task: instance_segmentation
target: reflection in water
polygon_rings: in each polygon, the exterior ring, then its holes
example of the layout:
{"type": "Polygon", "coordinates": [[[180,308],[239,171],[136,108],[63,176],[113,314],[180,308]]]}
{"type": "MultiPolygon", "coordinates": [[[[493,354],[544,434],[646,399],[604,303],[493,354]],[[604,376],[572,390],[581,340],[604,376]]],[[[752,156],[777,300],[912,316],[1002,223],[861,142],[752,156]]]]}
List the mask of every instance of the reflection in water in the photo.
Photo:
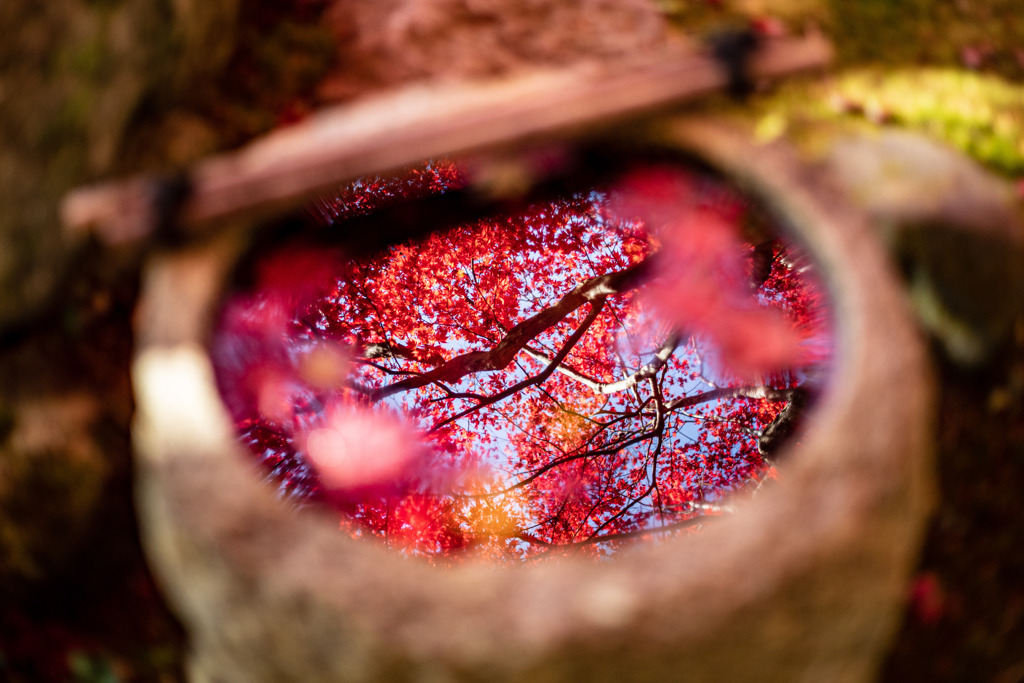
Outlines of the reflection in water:
{"type": "MultiPolygon", "coordinates": [[[[240,433],[285,495],[299,501],[325,501],[342,512],[342,527],[355,536],[375,537],[404,552],[436,558],[481,557],[512,561],[568,551],[603,557],[636,537],[657,538],[727,512],[726,494],[751,490],[776,473],[772,455],[803,414],[811,381],[820,376],[831,349],[823,295],[803,266],[766,232],[757,211],[721,183],[679,171],[654,168],[628,174],[615,184],[477,219],[367,255],[297,248],[278,250],[255,265],[254,285],[227,300],[213,344],[219,383],[240,433]]],[[[455,167],[438,162],[397,177],[358,182],[315,207],[320,222],[343,234],[349,221],[398,200],[445,192],[463,183],[455,167]]]]}

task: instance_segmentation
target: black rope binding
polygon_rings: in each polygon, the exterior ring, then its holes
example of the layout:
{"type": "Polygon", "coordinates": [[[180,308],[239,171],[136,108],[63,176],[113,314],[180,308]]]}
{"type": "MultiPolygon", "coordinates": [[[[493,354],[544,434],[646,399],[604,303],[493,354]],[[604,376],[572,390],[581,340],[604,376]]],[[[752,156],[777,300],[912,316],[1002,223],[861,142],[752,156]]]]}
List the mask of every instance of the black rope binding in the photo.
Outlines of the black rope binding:
{"type": "Polygon", "coordinates": [[[185,239],[180,226],[179,219],[183,205],[193,192],[194,184],[189,174],[185,170],[155,177],[150,183],[150,198],[153,218],[152,233],[156,242],[167,245],[181,244],[185,239]]]}
{"type": "Polygon", "coordinates": [[[710,36],[708,43],[712,55],[722,66],[728,76],[727,93],[738,99],[744,99],[754,91],[755,83],[750,73],[750,58],[760,45],[762,38],[752,30],[748,28],[723,30],[710,36]]]}

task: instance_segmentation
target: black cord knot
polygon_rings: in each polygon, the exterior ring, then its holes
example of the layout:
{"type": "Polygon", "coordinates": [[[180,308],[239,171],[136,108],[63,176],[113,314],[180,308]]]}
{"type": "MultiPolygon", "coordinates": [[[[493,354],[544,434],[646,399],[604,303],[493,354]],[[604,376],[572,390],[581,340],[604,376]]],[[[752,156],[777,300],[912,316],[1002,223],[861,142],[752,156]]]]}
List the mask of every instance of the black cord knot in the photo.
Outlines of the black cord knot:
{"type": "Polygon", "coordinates": [[[707,41],[712,55],[722,66],[728,78],[727,90],[733,97],[744,99],[754,91],[755,83],[750,73],[750,58],[760,45],[761,37],[750,28],[722,30],[711,35],[707,41]]]}

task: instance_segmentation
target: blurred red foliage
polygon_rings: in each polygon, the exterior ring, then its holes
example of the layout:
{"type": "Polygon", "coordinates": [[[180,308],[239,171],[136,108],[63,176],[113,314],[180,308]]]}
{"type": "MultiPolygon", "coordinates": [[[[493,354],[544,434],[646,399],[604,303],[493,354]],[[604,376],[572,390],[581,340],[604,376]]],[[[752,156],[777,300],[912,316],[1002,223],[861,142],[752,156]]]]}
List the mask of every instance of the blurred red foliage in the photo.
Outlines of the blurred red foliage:
{"type": "MultiPolygon", "coordinates": [[[[354,535],[376,537],[407,552],[448,560],[471,556],[518,560],[571,549],[599,557],[629,540],[693,526],[726,510],[725,495],[752,487],[775,471],[757,441],[806,379],[828,360],[828,329],[822,292],[773,237],[754,249],[741,232],[752,209],[743,198],[717,181],[675,169],[655,168],[628,174],[616,184],[476,220],[374,253],[344,258],[335,250],[280,251],[257,268],[256,288],[236,295],[226,304],[214,345],[219,382],[241,433],[286,495],[329,502],[345,514],[341,525],[354,535]]],[[[364,179],[315,205],[319,220],[344,232],[346,219],[373,214],[379,207],[461,187],[464,176],[451,164],[433,163],[401,175],[364,179]]]]}

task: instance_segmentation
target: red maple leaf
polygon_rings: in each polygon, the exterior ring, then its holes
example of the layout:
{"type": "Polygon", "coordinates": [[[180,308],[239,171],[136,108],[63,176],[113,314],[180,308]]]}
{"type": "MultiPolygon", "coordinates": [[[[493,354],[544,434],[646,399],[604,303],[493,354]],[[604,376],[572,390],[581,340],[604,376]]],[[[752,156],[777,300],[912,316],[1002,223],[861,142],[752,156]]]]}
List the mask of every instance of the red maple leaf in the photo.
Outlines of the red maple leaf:
{"type": "MultiPolygon", "coordinates": [[[[368,255],[341,260],[335,255],[284,251],[260,269],[259,290],[240,293],[226,305],[213,347],[219,382],[244,437],[286,491],[331,502],[345,513],[344,529],[415,553],[450,560],[457,549],[503,560],[570,551],[600,556],[630,540],[689,527],[727,510],[724,497],[776,473],[758,440],[810,373],[791,366],[827,359],[829,348],[823,294],[780,244],[755,250],[738,230],[751,208],[741,197],[716,181],[675,170],[656,169],[632,174],[609,186],[480,218],[368,255]],[[755,251],[769,260],[754,283],[749,260],[755,251]]],[[[459,186],[463,175],[450,164],[432,163],[403,175],[362,180],[317,206],[322,219],[332,224],[386,205],[459,186]]]]}

